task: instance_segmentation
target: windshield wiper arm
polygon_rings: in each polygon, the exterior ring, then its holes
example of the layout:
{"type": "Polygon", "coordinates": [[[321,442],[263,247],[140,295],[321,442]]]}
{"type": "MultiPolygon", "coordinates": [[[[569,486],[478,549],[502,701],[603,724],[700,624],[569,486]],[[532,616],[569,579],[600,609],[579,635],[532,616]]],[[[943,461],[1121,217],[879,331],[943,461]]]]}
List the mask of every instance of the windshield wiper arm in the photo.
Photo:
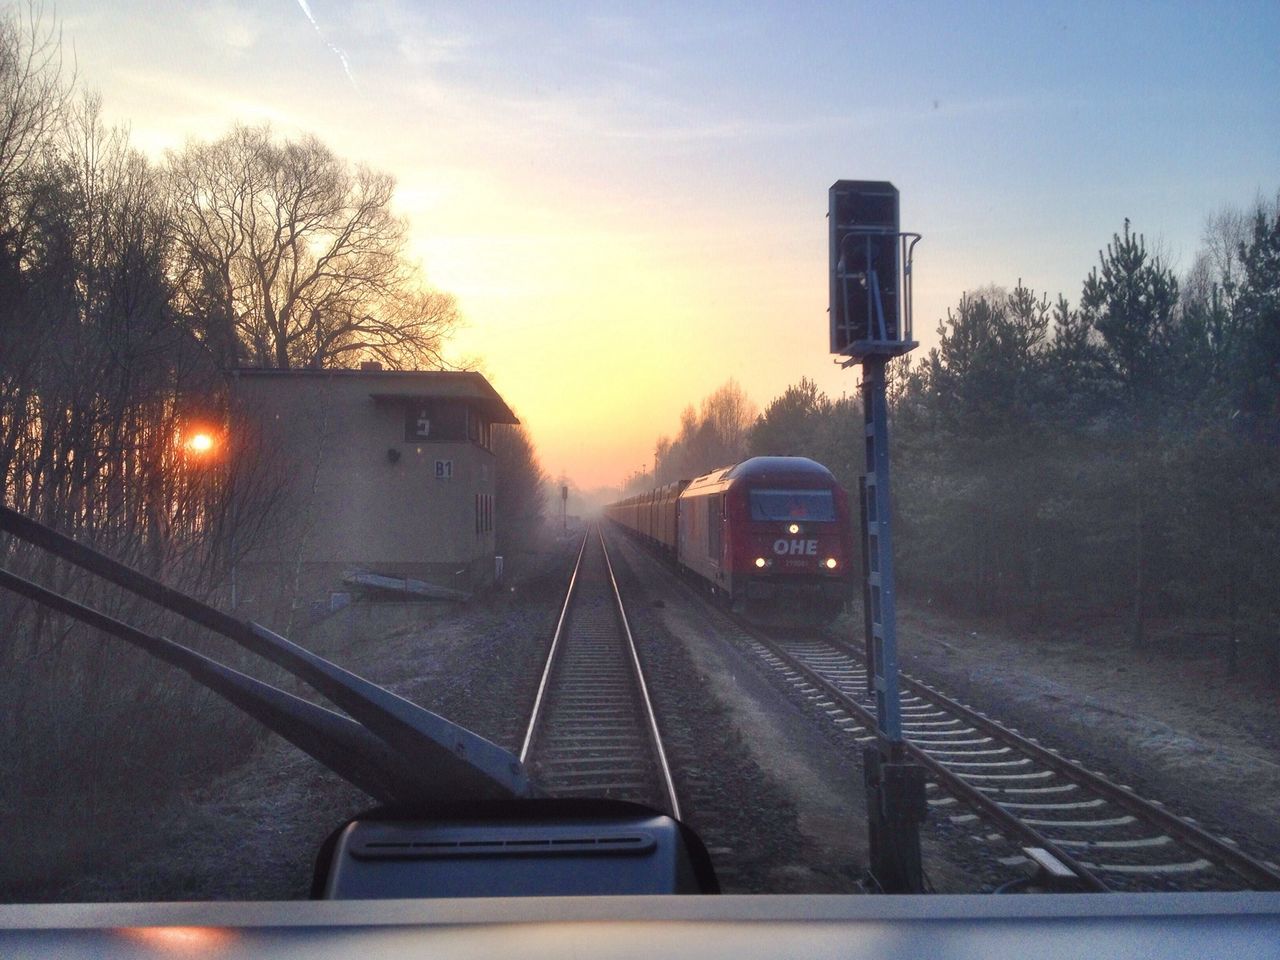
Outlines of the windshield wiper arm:
{"type": "MultiPolygon", "coordinates": [[[[5,506],[0,506],[0,529],[231,640],[287,670],[347,712],[362,735],[304,709],[281,715],[277,707],[288,694],[260,681],[233,684],[238,699],[256,704],[254,717],[298,745],[336,773],[365,790],[387,778],[376,775],[384,761],[390,760],[396,799],[404,790],[415,804],[535,795],[535,789],[516,755],[462,727],[340,667],[257,624],[238,619],[162,583],[5,506]],[[360,758],[348,764],[335,758],[345,749],[356,749],[360,758]],[[285,729],[298,735],[304,715],[308,731],[302,736],[311,747],[298,743],[285,729]]],[[[6,572],[2,585],[75,616],[73,606],[97,619],[95,625],[107,630],[109,621],[135,634],[126,638],[155,655],[174,664],[175,647],[246,680],[252,680],[171,641],[152,637],[6,572]]],[[[246,706],[218,688],[218,692],[244,710],[246,706]]],[[[340,716],[324,709],[323,713],[344,720],[340,716]]],[[[225,675],[218,683],[231,684],[225,675]]]]}
{"type": "Polygon", "coordinates": [[[244,674],[165,637],[149,634],[103,613],[0,568],[0,586],[121,639],[178,668],[290,742],[351,783],[385,803],[413,803],[421,800],[422,789],[398,769],[398,757],[381,741],[355,721],[244,674]]]}

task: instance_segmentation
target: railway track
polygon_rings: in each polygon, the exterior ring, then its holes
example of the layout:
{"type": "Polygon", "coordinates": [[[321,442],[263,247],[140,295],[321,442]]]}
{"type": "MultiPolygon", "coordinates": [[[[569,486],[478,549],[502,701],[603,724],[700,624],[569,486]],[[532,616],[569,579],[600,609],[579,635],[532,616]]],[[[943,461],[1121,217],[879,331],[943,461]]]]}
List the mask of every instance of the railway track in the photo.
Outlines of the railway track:
{"type": "Polygon", "coordinates": [[[603,537],[594,525],[585,534],[551,644],[520,754],[541,788],[549,795],[561,797],[602,797],[632,801],[668,811],[679,820],[680,810],[650,698],[603,537]]]}
{"type": "MultiPolygon", "coordinates": [[[[1247,854],[1230,838],[1214,836],[1189,818],[1181,817],[1104,776],[906,674],[902,678],[901,707],[908,752],[928,770],[931,814],[944,817],[977,841],[1005,867],[1023,869],[1026,847],[1042,847],[1072,868],[1085,888],[1099,891],[1280,889],[1280,868],[1247,854]]],[[[862,655],[848,644],[814,632],[787,637],[739,622],[749,649],[779,672],[855,744],[869,744],[876,739],[874,699],[866,696],[866,671],[862,655]]]]}

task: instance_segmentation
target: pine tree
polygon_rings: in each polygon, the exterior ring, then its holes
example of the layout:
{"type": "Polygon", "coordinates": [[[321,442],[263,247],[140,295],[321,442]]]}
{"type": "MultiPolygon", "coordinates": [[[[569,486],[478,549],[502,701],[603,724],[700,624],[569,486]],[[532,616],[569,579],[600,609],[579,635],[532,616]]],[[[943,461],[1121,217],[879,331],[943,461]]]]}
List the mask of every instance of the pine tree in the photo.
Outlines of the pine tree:
{"type": "Polygon", "coordinates": [[[1122,449],[1129,461],[1132,520],[1132,607],[1131,638],[1135,646],[1143,646],[1150,580],[1149,567],[1149,506],[1154,478],[1150,442],[1163,399],[1172,389],[1167,374],[1175,337],[1175,311],[1178,301],[1178,282],[1158,257],[1149,256],[1143,235],[1131,233],[1127,218],[1122,236],[1116,234],[1083,286],[1080,316],[1101,335],[1107,369],[1116,390],[1118,420],[1122,449]]]}
{"type": "Polygon", "coordinates": [[[1247,341],[1241,397],[1241,407],[1272,441],[1280,439],[1280,205],[1270,217],[1264,209],[1258,209],[1254,222],[1252,242],[1241,248],[1245,277],[1236,305],[1245,326],[1247,341]]]}

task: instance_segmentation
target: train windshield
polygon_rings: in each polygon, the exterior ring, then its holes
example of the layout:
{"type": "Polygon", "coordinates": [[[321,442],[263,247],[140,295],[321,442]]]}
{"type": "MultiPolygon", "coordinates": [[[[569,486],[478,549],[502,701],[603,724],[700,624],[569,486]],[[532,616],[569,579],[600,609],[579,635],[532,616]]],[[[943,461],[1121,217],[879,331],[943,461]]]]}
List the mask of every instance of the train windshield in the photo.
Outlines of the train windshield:
{"type": "Polygon", "coordinates": [[[762,490],[750,490],[749,498],[752,520],[767,521],[805,520],[822,522],[836,520],[833,494],[830,490],[762,490]]]}
{"type": "MultiPolygon", "coordinates": [[[[1089,890],[1280,890],[1280,56],[1280,2],[1127,4],[529,3],[393,0],[0,0],[0,902],[116,900],[280,900],[311,895],[316,854],[335,827],[393,796],[470,804],[463,782],[425,774],[396,702],[370,724],[262,656],[264,630],[361,678],[488,741],[491,772],[521,769],[545,796],[659,803],[649,775],[667,763],[684,822],[704,839],[725,892],[809,895],[881,890],[903,869],[867,820],[924,814],[922,872],[901,885],[957,893],[1023,890],[1048,850],[1089,890]],[[50,555],[4,530],[6,507],[213,609],[192,622],[50,555]],[[306,741],[339,771],[209,693],[174,663],[198,653],[304,702],[265,693],[335,738],[306,741]],[[639,721],[595,690],[621,690],[640,665],[656,719],[639,721]],[[571,630],[583,644],[581,693],[546,663],[571,630]],[[621,606],[637,652],[595,660],[596,630],[614,639],[621,606]],[[870,459],[893,466],[861,516],[870,459]],[[928,770],[929,794],[880,802],[928,770]],[[902,666],[899,700],[875,670],[902,666]],[[100,627],[128,620],[139,649],[100,627]],[[876,743],[897,769],[865,766],[876,743]],[[635,756],[656,734],[665,757],[635,756]]],[[[209,682],[243,683],[207,664],[209,682]]]]}

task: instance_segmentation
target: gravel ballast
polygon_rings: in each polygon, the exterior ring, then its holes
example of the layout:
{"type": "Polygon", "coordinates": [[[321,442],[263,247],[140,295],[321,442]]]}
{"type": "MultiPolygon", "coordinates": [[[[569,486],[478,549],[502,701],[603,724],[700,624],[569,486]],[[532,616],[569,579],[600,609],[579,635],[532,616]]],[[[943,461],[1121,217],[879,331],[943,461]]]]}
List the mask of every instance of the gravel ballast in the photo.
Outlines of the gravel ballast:
{"type": "MultiPolygon", "coordinates": [[[[626,537],[609,536],[610,549],[666,742],[686,821],[704,838],[727,893],[858,893],[866,864],[865,803],[858,750],[803,693],[748,651],[743,629],[676,576],[670,567],[626,537]]],[[[1008,630],[965,622],[908,606],[899,612],[899,633],[904,669],[1137,789],[1268,859],[1280,858],[1280,741],[1276,700],[1245,679],[1228,677],[1215,663],[1131,650],[1114,637],[1008,630]]],[[[118,840],[115,858],[86,867],[45,899],[73,901],[295,899],[309,894],[315,852],[331,829],[374,803],[274,735],[239,767],[137,811],[133,828],[118,840]]],[[[568,540],[546,554],[536,574],[465,607],[424,605],[388,628],[332,621],[305,641],[326,657],[514,751],[518,750],[577,544],[568,540]]],[[[927,872],[934,889],[950,893],[988,889],[1001,877],[981,863],[991,851],[939,811],[922,833],[927,872]]],[[[174,749],[200,750],[174,731],[174,749]]]]}

